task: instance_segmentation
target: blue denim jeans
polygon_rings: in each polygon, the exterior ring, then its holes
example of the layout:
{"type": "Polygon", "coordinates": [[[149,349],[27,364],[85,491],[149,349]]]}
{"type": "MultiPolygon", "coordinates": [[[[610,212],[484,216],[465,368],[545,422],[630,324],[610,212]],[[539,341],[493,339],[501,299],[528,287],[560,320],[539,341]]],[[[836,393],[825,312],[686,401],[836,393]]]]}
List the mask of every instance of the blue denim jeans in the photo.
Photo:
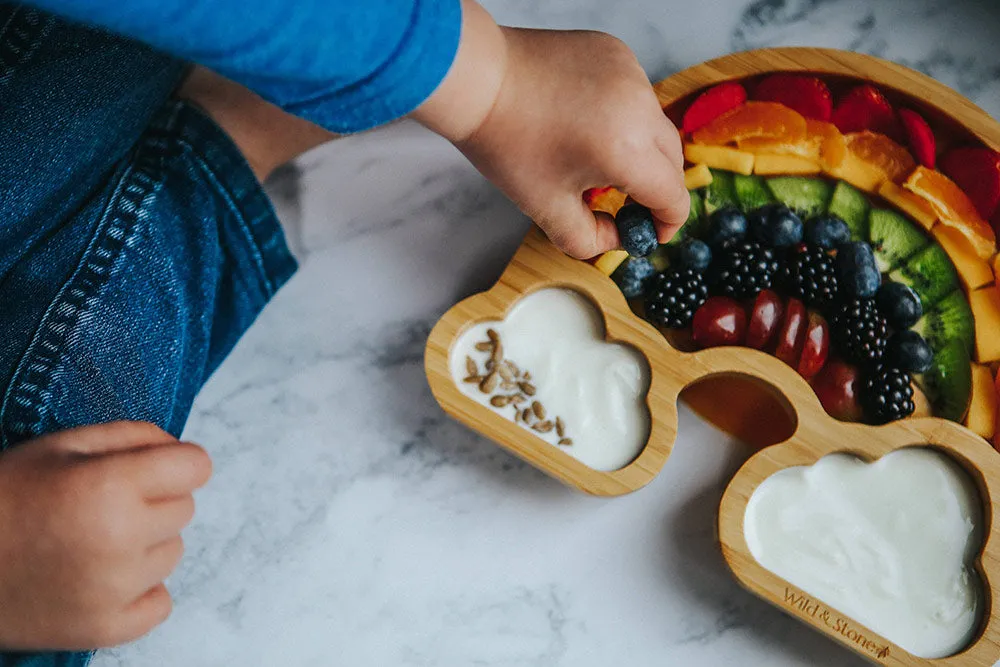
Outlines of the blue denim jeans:
{"type": "MultiPolygon", "coordinates": [[[[73,25],[27,7],[0,3],[0,332],[0,451],[46,433],[77,426],[123,419],[151,421],[175,435],[181,432],[196,393],[296,266],[271,205],[237,148],[209,118],[171,95],[186,71],[185,64],[135,43],[95,30],[73,25]]],[[[0,654],[0,667],[49,667],[87,664],[87,653],[0,654]]]]}

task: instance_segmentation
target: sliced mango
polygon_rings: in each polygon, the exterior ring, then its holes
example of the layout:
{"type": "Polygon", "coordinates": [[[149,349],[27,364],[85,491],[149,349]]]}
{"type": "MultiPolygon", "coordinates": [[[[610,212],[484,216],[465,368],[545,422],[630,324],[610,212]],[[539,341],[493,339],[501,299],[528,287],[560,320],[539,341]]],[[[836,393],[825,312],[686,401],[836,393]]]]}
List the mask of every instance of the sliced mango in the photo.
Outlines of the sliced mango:
{"type": "Polygon", "coordinates": [[[988,263],[980,258],[966,236],[961,231],[946,225],[938,224],[932,230],[932,234],[945,251],[955,266],[963,283],[967,290],[975,290],[994,281],[993,271],[988,263]]]}
{"type": "Polygon", "coordinates": [[[813,175],[822,172],[819,164],[813,160],[793,155],[759,154],[755,156],[754,173],[761,176],[782,175],[813,175]]]}
{"type": "Polygon", "coordinates": [[[754,155],[737,149],[723,146],[715,146],[695,144],[687,144],[684,149],[685,159],[694,164],[701,164],[711,168],[735,172],[745,175],[753,174],[754,155]]]}
{"type": "Polygon", "coordinates": [[[686,170],[684,174],[686,189],[690,191],[706,187],[711,184],[713,177],[710,169],[707,164],[699,164],[686,170]]]}
{"type": "Polygon", "coordinates": [[[858,188],[871,193],[876,193],[881,185],[886,179],[884,173],[861,159],[854,154],[848,151],[838,165],[834,167],[829,167],[824,171],[830,176],[841,179],[858,188]]]}
{"type": "Polygon", "coordinates": [[[928,230],[934,226],[938,219],[937,213],[923,199],[905,190],[891,181],[884,181],[879,188],[878,194],[899,209],[921,224],[928,230]]]}
{"type": "Polygon", "coordinates": [[[985,364],[1000,359],[1000,291],[995,284],[969,293],[969,301],[973,314],[975,326],[975,341],[977,362],[985,364]]]}
{"type": "Polygon", "coordinates": [[[971,430],[981,436],[988,439],[994,435],[996,429],[997,409],[997,392],[990,369],[986,366],[972,363],[972,395],[969,411],[965,420],[965,425],[971,430]]]}
{"type": "Polygon", "coordinates": [[[594,266],[604,274],[609,276],[629,257],[628,252],[621,250],[611,250],[603,254],[594,262],[594,266]]]}

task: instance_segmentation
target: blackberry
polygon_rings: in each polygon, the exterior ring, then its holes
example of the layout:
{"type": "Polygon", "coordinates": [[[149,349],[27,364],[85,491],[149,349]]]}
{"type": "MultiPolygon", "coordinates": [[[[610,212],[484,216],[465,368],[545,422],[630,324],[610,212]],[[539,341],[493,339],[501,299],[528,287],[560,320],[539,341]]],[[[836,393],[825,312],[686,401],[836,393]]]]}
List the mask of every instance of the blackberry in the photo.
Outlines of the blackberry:
{"type": "Polygon", "coordinates": [[[861,398],[866,419],[873,424],[884,424],[910,416],[915,410],[910,374],[897,368],[885,366],[879,366],[866,377],[861,398]]]}
{"type": "Polygon", "coordinates": [[[847,361],[870,367],[877,365],[882,359],[887,344],[888,330],[886,320],[879,312],[873,299],[865,298],[857,298],[844,302],[835,312],[832,323],[832,340],[847,361]]]}
{"type": "Polygon", "coordinates": [[[791,295],[802,300],[806,305],[820,307],[833,303],[838,293],[838,282],[835,261],[823,248],[816,246],[807,246],[804,250],[791,252],[783,271],[786,287],[791,295]]]}
{"type": "Polygon", "coordinates": [[[709,272],[709,280],[714,293],[739,299],[754,296],[763,290],[771,287],[779,267],[774,251],[756,242],[741,241],[727,244],[715,253],[709,272]]]}
{"type": "Polygon", "coordinates": [[[690,324],[695,312],[708,299],[708,289],[701,274],[694,270],[681,268],[669,270],[650,279],[647,288],[645,307],[645,313],[648,320],[657,325],[673,329],[682,329],[690,324]]]}

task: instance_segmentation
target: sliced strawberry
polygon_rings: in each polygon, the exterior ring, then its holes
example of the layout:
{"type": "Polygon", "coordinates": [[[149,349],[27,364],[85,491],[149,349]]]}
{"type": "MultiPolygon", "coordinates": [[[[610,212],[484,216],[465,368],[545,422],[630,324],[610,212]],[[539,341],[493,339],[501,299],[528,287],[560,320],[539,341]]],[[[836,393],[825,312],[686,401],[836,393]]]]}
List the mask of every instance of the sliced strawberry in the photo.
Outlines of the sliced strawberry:
{"type": "Polygon", "coordinates": [[[900,109],[898,113],[906,132],[910,149],[919,162],[929,169],[934,169],[936,162],[936,139],[927,121],[918,113],[909,109],[900,109]]]}
{"type": "Polygon", "coordinates": [[[953,148],[943,156],[941,162],[941,170],[955,182],[972,201],[983,218],[989,220],[993,218],[1000,206],[1000,154],[990,149],[977,147],[953,148]]]}
{"type": "Polygon", "coordinates": [[[785,74],[775,74],[765,78],[758,83],[754,92],[754,99],[780,103],[796,111],[805,117],[823,121],[830,121],[833,109],[832,95],[826,84],[819,78],[805,75],[785,74]]]}
{"type": "Polygon", "coordinates": [[[689,106],[684,115],[682,123],[683,132],[691,133],[703,127],[722,114],[745,103],[747,99],[746,89],[740,84],[735,82],[726,82],[713,87],[703,93],[689,106]]]}
{"type": "Polygon", "coordinates": [[[864,84],[849,91],[834,108],[831,119],[834,124],[843,133],[859,132],[867,130],[885,134],[898,141],[902,141],[902,133],[895,111],[881,92],[871,84],[864,84]]]}

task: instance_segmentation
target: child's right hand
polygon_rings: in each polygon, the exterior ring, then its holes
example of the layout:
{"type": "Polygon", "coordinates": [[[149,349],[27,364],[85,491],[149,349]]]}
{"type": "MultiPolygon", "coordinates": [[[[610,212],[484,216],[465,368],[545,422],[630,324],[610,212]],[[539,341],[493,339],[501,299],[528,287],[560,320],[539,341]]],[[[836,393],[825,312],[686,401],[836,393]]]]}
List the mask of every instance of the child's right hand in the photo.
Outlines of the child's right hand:
{"type": "Polygon", "coordinates": [[[184,548],[179,534],[195,512],[192,492],[209,480],[211,461],[199,446],[180,442],[154,425],[137,422],[121,422],[69,430],[42,437],[0,455],[0,648],[18,650],[60,649],[85,650],[118,644],[140,637],[168,617],[172,601],[162,582],[178,564],[184,548]]]}
{"type": "Polygon", "coordinates": [[[628,47],[612,36],[595,32],[500,29],[474,0],[463,0],[463,32],[458,54],[447,77],[436,92],[413,114],[416,119],[451,141],[547,233],[550,239],[567,253],[584,259],[618,246],[618,234],[609,216],[592,214],[581,198],[587,188],[615,185],[652,210],[661,243],[669,239],[688,217],[690,201],[683,179],[683,155],[678,131],[664,114],[642,68],[628,47]]]}

